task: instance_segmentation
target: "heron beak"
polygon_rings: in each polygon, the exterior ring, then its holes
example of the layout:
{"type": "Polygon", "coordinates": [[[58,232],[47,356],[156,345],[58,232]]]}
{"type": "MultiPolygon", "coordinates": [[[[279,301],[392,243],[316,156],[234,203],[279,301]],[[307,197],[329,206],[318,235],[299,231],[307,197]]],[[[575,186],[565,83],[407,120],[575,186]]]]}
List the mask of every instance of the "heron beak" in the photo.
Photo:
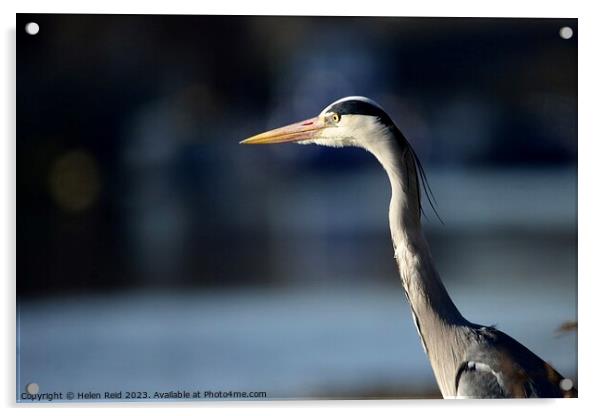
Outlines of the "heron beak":
{"type": "Polygon", "coordinates": [[[315,135],[321,130],[327,127],[324,122],[320,117],[315,117],[310,119],[272,130],[248,138],[240,142],[240,144],[271,144],[303,141],[315,138],[315,135]]]}

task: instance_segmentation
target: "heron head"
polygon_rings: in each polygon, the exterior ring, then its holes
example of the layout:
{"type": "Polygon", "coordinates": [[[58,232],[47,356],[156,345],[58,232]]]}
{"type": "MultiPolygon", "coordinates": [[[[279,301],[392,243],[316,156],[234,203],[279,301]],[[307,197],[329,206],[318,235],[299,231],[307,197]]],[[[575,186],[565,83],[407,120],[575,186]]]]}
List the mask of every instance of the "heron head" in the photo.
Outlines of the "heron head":
{"type": "Polygon", "coordinates": [[[431,200],[433,197],[420,161],[407,140],[380,105],[368,98],[359,96],[350,96],[338,100],[329,105],[316,117],[265,132],[251,137],[240,142],[242,144],[268,144],[294,142],[302,144],[315,144],[334,147],[340,147],[351,146],[363,148],[375,156],[388,173],[397,171],[401,164],[408,168],[403,170],[409,177],[409,182],[414,184],[416,206],[421,213],[421,188],[425,188],[428,200],[436,215],[440,219],[431,200]]]}
{"type": "Polygon", "coordinates": [[[376,143],[384,140],[383,136],[389,137],[392,131],[393,123],[382,107],[367,97],[351,96],[340,99],[327,106],[318,116],[259,134],[242,141],[241,144],[268,144],[294,142],[302,144],[315,144],[334,147],[356,146],[368,149],[376,143]]]}

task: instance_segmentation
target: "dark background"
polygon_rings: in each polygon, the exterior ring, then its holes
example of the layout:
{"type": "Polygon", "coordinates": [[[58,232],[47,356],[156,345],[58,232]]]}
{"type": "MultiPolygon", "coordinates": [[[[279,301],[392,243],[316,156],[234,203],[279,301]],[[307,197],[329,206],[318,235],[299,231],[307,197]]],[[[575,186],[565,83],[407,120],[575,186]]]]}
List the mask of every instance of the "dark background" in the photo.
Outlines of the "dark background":
{"type": "MultiPolygon", "coordinates": [[[[223,342],[244,346],[261,338],[263,343],[252,346],[258,356],[280,354],[281,362],[266,369],[265,380],[283,388],[269,397],[395,397],[437,395],[427,362],[421,354],[414,382],[403,375],[404,361],[422,353],[414,329],[381,328],[365,316],[390,299],[390,308],[374,319],[410,322],[404,304],[388,234],[388,183],[376,161],[363,150],[292,146],[242,147],[237,142],[258,132],[315,115],[330,102],[347,95],[366,95],[381,103],[413,145],[427,170],[445,226],[427,210],[426,231],[443,278],[469,319],[494,321],[571,377],[576,377],[576,335],[557,335],[553,329],[576,318],[577,19],[531,19],[70,15],[22,15],[17,15],[17,292],[20,310],[22,380],[39,377],[59,389],[86,376],[98,388],[123,380],[161,384],[169,376],[159,370],[143,377],[140,368],[154,368],[156,356],[184,354],[177,346],[186,341],[196,345],[194,351],[221,351],[223,342]],[[141,324],[158,350],[125,374],[105,366],[117,345],[101,341],[135,333],[141,324]],[[347,342],[337,336],[344,326],[346,334],[366,338],[362,330],[399,333],[400,339],[381,340],[392,349],[378,352],[381,343],[360,346],[337,364],[332,362],[347,342]],[[42,342],[59,355],[74,357],[94,344],[98,361],[41,361],[25,352],[42,342]],[[215,326],[233,330],[210,346],[202,344],[214,334],[193,317],[201,312],[219,319],[224,309],[233,317],[215,326]],[[113,324],[131,318],[131,327],[115,327],[105,321],[72,322],[73,316],[96,318],[109,310],[119,311],[113,324]],[[296,337],[306,333],[307,360],[294,370],[296,337]],[[185,341],[191,325],[202,325],[209,334],[185,341]],[[21,30],[30,20],[40,24],[40,33],[32,37],[21,30]],[[242,338],[237,321],[260,314],[244,326],[254,340],[242,338]],[[558,36],[561,27],[571,26],[575,35],[568,41],[558,36]],[[163,324],[147,328],[149,317],[158,312],[163,324]],[[182,332],[164,335],[165,327],[180,322],[182,332]],[[285,338],[291,343],[278,349],[274,340],[285,338]],[[323,306],[334,321],[324,323],[323,306]],[[266,315],[282,317],[282,321],[266,321],[266,315]],[[307,337],[323,331],[313,344],[307,337]],[[401,353],[403,343],[415,349],[401,353]],[[328,350],[311,351],[318,344],[328,350]]],[[[212,358],[217,373],[231,366],[232,378],[223,377],[225,389],[245,376],[253,382],[260,370],[231,364],[238,350],[222,359],[212,358]]],[[[182,380],[199,381],[208,368],[205,361],[187,367],[169,366],[172,389],[182,380]]],[[[122,350],[150,342],[139,336],[128,341],[122,350]]]]}

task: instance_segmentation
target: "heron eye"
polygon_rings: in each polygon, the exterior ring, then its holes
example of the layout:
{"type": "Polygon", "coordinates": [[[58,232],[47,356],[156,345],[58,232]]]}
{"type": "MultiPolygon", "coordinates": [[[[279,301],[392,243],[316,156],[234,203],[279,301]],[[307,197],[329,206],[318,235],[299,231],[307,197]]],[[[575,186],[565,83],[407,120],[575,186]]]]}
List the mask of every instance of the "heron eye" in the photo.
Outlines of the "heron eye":
{"type": "Polygon", "coordinates": [[[337,123],[340,121],[340,117],[339,114],[335,113],[333,113],[331,117],[332,121],[336,123],[337,123]]]}

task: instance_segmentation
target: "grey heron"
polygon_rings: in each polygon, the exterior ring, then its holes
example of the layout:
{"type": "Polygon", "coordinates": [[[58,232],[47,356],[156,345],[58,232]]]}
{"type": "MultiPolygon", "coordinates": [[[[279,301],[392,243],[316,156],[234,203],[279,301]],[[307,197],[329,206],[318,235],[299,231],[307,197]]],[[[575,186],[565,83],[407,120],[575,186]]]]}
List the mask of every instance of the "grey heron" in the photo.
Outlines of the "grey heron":
{"type": "Polygon", "coordinates": [[[547,363],[516,340],[494,327],[475,324],[464,318],[450,297],[437,272],[421,226],[421,191],[426,194],[424,173],[417,157],[408,141],[380,105],[365,97],[345,97],[329,105],[316,117],[253,136],[240,143],[245,144],[266,144],[291,142],[338,147],[351,146],[362,148],[374,155],[384,168],[391,184],[391,197],[389,209],[389,222],[395,258],[400,272],[402,285],[409,304],[422,345],[431,364],[439,388],[444,398],[576,397],[577,393],[570,380],[563,377],[547,363]]]}

